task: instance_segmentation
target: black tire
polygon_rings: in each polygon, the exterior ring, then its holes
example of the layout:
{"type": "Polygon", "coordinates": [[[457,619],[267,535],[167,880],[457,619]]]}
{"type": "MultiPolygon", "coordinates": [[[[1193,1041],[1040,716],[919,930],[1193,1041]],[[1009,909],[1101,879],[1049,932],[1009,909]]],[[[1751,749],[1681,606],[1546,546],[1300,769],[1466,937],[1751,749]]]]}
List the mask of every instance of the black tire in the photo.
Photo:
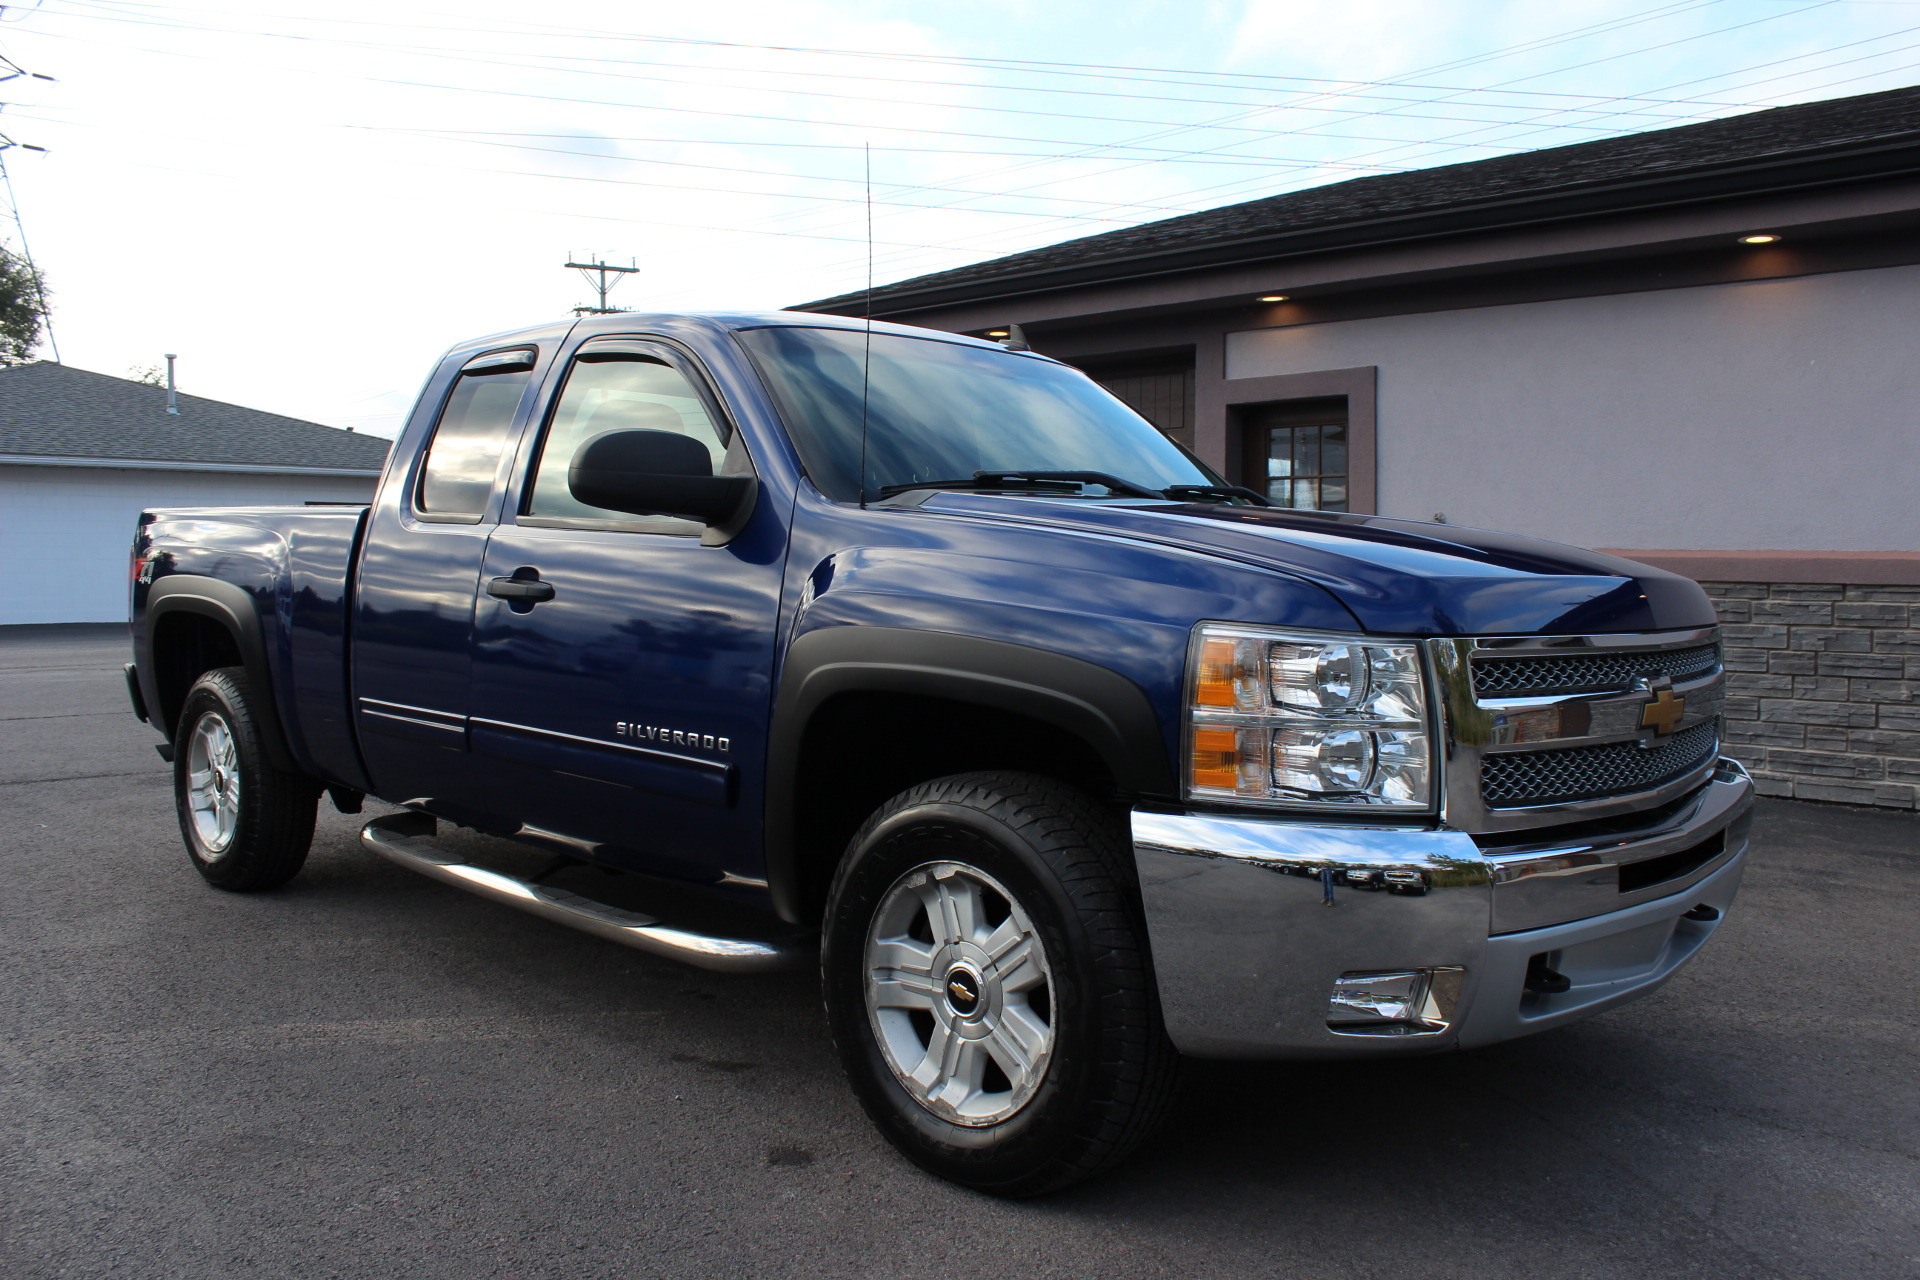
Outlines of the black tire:
{"type": "MultiPolygon", "coordinates": [[[[1119,815],[1068,786],[1043,777],[1007,771],[956,775],[914,787],[883,805],[855,835],[833,883],[823,928],[822,971],[827,1016],[852,1087],[869,1116],[902,1154],[933,1174],[991,1194],[1015,1198],[1046,1194],[1105,1171],[1121,1161],[1156,1127],[1172,1094],[1178,1059],[1161,1022],[1130,848],[1119,815]],[[934,1072],[934,1035],[958,1036],[959,1019],[984,1018],[987,982],[961,969],[953,933],[940,934],[931,910],[914,906],[908,895],[945,894],[944,884],[972,885],[988,922],[1038,940],[1047,976],[1026,995],[1000,995],[1003,1002],[1028,1001],[1048,1032],[1042,1071],[1003,1071],[996,1059],[973,1073],[1010,1086],[997,1094],[975,1084],[979,1115],[963,1116],[939,1095],[923,1103],[891,1065],[912,1058],[915,1041],[901,1038],[909,1018],[934,1072]],[[895,956],[896,922],[912,917],[926,936],[928,979],[912,978],[949,1004],[928,1012],[869,1009],[869,982],[882,989],[870,974],[882,952],[895,956]],[[996,893],[1007,914],[994,920],[996,893]]],[[[994,1047],[980,1039],[977,1051],[992,1057],[994,1047]]]]}
{"type": "MultiPolygon", "coordinates": [[[[205,672],[188,691],[177,727],[174,748],[174,793],[181,832],[193,865],[209,883],[229,891],[245,892],[277,888],[296,876],[308,855],[315,826],[319,787],[311,778],[274,769],[264,750],[261,729],[253,711],[254,690],[244,669],[230,666],[205,672]],[[195,816],[195,738],[204,725],[217,740],[217,730],[224,728],[232,747],[218,751],[222,762],[212,774],[222,798],[233,797],[238,803],[221,806],[230,815],[224,825],[209,808],[195,816]]],[[[202,798],[209,796],[203,777],[202,798]]]]}

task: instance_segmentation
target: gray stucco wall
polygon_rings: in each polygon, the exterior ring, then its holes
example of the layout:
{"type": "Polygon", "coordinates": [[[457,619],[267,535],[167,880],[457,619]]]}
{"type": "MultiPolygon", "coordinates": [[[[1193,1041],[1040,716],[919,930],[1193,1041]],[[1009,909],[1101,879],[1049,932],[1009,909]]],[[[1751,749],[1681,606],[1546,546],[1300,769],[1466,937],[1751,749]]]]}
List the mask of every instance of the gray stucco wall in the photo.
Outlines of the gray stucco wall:
{"type": "Polygon", "coordinates": [[[1920,349],[1920,266],[1355,320],[1229,334],[1225,370],[1229,379],[1377,365],[1380,512],[1525,532],[1585,546],[1710,549],[1920,550],[1920,349]]]}

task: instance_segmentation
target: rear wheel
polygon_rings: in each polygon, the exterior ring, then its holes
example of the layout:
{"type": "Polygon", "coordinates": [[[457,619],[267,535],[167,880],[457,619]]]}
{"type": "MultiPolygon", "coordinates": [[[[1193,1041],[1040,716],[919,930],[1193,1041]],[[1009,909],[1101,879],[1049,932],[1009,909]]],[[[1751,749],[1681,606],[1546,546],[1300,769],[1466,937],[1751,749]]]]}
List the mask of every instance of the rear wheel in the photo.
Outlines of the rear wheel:
{"type": "Polygon", "coordinates": [[[857,1096],[886,1136],[910,1159],[942,1177],[1000,1195],[1029,1196],[1056,1190],[1116,1165],[1152,1130],[1170,1094],[1176,1058],[1159,1019],[1129,853],[1118,817],[1073,789],[1040,776],[978,772],[913,787],[881,808],[855,837],[833,887],[823,938],[823,981],[835,1039],[857,1096]]]}
{"type": "Polygon", "coordinates": [[[174,751],[174,789],[181,832],[193,865],[210,884],[233,891],[269,890],[287,882],[301,869],[312,841],[319,789],[309,778],[275,769],[266,754],[260,728],[252,709],[255,694],[243,668],[219,668],[203,674],[188,692],[178,725],[174,751]]]}

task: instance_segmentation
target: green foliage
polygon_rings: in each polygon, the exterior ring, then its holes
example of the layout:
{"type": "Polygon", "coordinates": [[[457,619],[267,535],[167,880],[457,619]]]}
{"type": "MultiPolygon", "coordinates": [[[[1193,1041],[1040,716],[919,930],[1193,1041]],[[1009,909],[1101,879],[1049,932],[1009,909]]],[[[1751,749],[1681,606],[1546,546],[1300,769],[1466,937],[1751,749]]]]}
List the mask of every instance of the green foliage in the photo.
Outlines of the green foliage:
{"type": "Polygon", "coordinates": [[[128,380],[156,387],[164,387],[166,383],[164,371],[160,365],[131,366],[126,375],[128,380]]]}
{"type": "Polygon", "coordinates": [[[0,367],[27,362],[42,337],[44,282],[39,273],[30,269],[24,260],[4,247],[0,247],[0,367]]]}

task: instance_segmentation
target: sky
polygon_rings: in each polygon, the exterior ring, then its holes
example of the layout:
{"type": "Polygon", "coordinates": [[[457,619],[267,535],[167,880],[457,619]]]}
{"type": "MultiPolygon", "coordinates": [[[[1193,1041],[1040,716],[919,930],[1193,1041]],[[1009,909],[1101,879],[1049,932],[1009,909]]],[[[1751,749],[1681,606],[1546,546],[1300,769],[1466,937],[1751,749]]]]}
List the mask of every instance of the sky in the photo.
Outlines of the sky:
{"type": "Polygon", "coordinates": [[[882,284],[1059,241],[1301,188],[1920,83],[1920,0],[1212,0],[935,5],[861,0],[711,0],[701,4],[582,0],[334,0],[328,5],[42,0],[0,7],[0,54],[25,74],[4,82],[0,152],[20,219],[0,221],[0,239],[18,253],[22,236],[49,285],[53,337],[65,363],[123,377],[177,352],[182,390],[342,427],[393,436],[438,354],[464,339],[564,317],[594,296],[566,261],[589,257],[639,268],[609,300],[639,310],[769,310],[859,289],[872,274],[882,284]]]}

